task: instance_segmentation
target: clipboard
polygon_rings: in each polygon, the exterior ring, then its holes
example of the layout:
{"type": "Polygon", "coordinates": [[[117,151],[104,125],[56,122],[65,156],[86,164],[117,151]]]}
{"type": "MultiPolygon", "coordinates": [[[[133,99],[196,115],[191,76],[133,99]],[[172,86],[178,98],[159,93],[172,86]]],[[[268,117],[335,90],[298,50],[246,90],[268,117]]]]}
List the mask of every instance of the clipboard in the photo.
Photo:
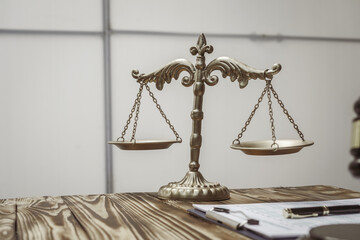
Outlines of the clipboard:
{"type": "Polygon", "coordinates": [[[242,229],[238,229],[236,230],[225,225],[217,221],[206,217],[206,213],[197,209],[191,208],[193,209],[188,209],[187,212],[191,215],[202,219],[206,221],[210,222],[228,229],[237,233],[245,236],[255,240],[293,240],[297,239],[297,237],[291,238],[268,238],[252,231],[245,228],[244,226],[242,229]]]}
{"type": "Polygon", "coordinates": [[[325,216],[314,217],[294,219],[285,218],[282,211],[287,208],[297,208],[301,207],[305,208],[310,206],[328,206],[353,205],[360,205],[360,197],[353,199],[332,200],[322,201],[285,202],[256,203],[246,204],[193,204],[194,209],[190,209],[187,211],[205,220],[222,226],[254,239],[296,239],[299,237],[308,235],[311,229],[325,225],[354,224],[360,224],[360,213],[346,214],[337,214],[325,216]],[[259,220],[259,224],[244,224],[243,218],[245,215],[245,219],[259,220]],[[219,215],[206,213],[213,210],[219,215]],[[243,225],[246,231],[242,229],[238,230],[237,228],[243,225]],[[223,221],[224,218],[230,221],[223,221]],[[249,231],[252,235],[248,236],[249,231]],[[219,211],[215,210],[217,207],[219,211]]]}

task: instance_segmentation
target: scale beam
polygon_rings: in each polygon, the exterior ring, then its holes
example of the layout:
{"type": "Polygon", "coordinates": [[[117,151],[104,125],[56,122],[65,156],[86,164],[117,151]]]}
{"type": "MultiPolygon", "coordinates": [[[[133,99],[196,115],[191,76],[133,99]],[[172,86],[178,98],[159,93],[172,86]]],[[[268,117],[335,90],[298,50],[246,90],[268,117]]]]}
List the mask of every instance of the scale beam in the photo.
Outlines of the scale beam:
{"type": "Polygon", "coordinates": [[[190,77],[186,76],[182,78],[182,84],[187,87],[191,86],[194,82],[195,68],[191,62],[185,59],[178,59],[171,62],[162,68],[156,71],[149,74],[139,74],[139,70],[132,70],[132,76],[139,82],[146,83],[151,82],[155,82],[157,90],[162,90],[165,82],[170,83],[173,78],[177,80],[181,72],[185,71],[189,73],[190,77]]]}
{"type": "Polygon", "coordinates": [[[250,79],[261,79],[263,80],[268,79],[272,79],[273,75],[277,74],[281,69],[281,64],[276,64],[269,70],[260,70],[247,66],[247,65],[236,60],[228,57],[219,57],[210,62],[207,66],[204,72],[205,76],[205,81],[207,85],[212,86],[217,84],[219,79],[216,75],[211,75],[212,71],[219,70],[222,74],[222,78],[230,77],[231,82],[238,81],[240,88],[246,87],[250,79]]]}

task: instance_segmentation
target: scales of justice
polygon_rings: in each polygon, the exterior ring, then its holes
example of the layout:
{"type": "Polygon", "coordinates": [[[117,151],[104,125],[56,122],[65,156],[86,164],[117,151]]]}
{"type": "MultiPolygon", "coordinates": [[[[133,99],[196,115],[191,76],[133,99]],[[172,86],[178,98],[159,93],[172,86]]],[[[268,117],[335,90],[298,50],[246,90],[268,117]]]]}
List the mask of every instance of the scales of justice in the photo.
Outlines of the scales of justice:
{"type": "Polygon", "coordinates": [[[202,142],[201,128],[202,124],[203,114],[202,108],[203,104],[203,96],[205,92],[205,85],[212,86],[217,85],[219,78],[211,73],[216,70],[221,72],[223,78],[230,77],[231,82],[238,81],[240,88],[246,87],[250,79],[258,79],[265,80],[265,87],[260,96],[243,128],[236,138],[232,143],[231,148],[236,150],[240,150],[249,155],[275,155],[295,153],[299,151],[304,147],[312,145],[313,141],[306,141],[302,133],[284,106],[283,102],[279,98],[271,83],[273,76],[281,71],[281,64],[274,64],[271,69],[261,70],[255,69],[229,57],[220,57],[213,60],[208,64],[205,63],[205,53],[209,54],[213,52],[213,46],[207,45],[205,35],[201,34],[198,39],[196,47],[191,47],[190,51],[192,55],[196,55],[196,60],[195,67],[190,61],[183,59],[179,59],[175,60],[158,70],[149,74],[139,74],[139,70],[133,70],[132,75],[140,85],[135,101],[121,136],[115,141],[107,142],[114,145],[123,150],[141,150],[164,149],[169,147],[173,144],[182,142],[181,138],[170,121],[166,116],[154,95],[151,91],[148,83],[155,82],[157,90],[162,90],[165,82],[169,84],[174,77],[175,81],[184,70],[189,76],[182,77],[182,85],[188,87],[193,86],[193,110],[191,111],[192,127],[192,131],[190,141],[190,159],[189,170],[183,179],[178,182],[171,182],[167,185],[161,187],[158,192],[158,197],[162,199],[204,201],[212,201],[230,199],[230,193],[228,188],[217,183],[208,182],[199,171],[199,159],[202,142]],[[142,93],[145,87],[160,113],[175,135],[175,140],[136,140],[135,137],[141,102],[142,93]],[[267,95],[270,121],[272,136],[271,140],[240,142],[242,136],[259,106],[265,95],[267,95]],[[271,93],[279,104],[292,125],[299,134],[300,140],[293,139],[281,140],[276,139],[271,97],[271,93]],[[134,115],[135,115],[131,140],[127,141],[124,138],[125,134],[134,115]]]}

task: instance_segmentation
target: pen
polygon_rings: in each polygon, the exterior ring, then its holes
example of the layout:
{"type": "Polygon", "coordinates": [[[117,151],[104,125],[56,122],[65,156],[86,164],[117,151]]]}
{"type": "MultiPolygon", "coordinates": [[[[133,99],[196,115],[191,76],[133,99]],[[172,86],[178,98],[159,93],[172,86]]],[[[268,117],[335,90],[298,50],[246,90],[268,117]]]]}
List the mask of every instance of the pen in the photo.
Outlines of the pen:
{"type": "Polygon", "coordinates": [[[219,223],[229,227],[232,229],[236,230],[242,228],[247,222],[247,220],[245,220],[241,222],[233,220],[221,215],[216,212],[209,210],[211,211],[206,211],[206,217],[210,219],[214,220],[219,223]]]}
{"type": "Polygon", "coordinates": [[[360,213],[360,205],[339,205],[337,206],[316,206],[312,207],[296,208],[284,208],[283,210],[283,214],[285,218],[291,218],[295,219],[299,218],[314,217],[332,215],[347,214],[356,213],[360,213]]]}
{"type": "Polygon", "coordinates": [[[254,225],[258,225],[259,221],[248,217],[248,216],[241,211],[231,211],[228,209],[215,207],[208,211],[206,211],[206,217],[213,220],[217,221],[217,222],[225,225],[235,230],[240,229],[246,224],[254,225]],[[242,221],[237,221],[227,217],[220,214],[219,215],[220,212],[227,213],[229,213],[228,214],[232,212],[241,213],[246,218],[242,221]]]}
{"type": "Polygon", "coordinates": [[[246,219],[248,224],[253,225],[257,225],[259,224],[259,220],[258,220],[251,218],[244,213],[243,211],[239,210],[232,210],[225,208],[219,207],[215,207],[210,210],[211,211],[219,212],[230,213],[239,213],[243,215],[246,219]]]}

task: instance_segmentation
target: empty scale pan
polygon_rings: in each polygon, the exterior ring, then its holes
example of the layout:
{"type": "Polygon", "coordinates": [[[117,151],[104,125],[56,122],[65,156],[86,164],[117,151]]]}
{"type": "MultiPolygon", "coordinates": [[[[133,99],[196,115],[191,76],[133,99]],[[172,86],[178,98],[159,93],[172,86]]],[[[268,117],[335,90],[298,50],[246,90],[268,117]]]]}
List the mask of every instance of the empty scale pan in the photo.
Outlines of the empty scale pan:
{"type": "Polygon", "coordinates": [[[315,144],[311,141],[305,141],[294,139],[281,139],[276,141],[276,146],[270,147],[274,144],[272,140],[267,140],[249,141],[231,144],[232,149],[240,150],[246,154],[251,155],[275,155],[290,154],[298,152],[303,148],[315,144]]]}
{"type": "Polygon", "coordinates": [[[290,154],[298,152],[304,147],[313,145],[315,142],[305,140],[302,132],[300,131],[298,126],[290,115],[288,111],[285,107],[283,103],[279,98],[271,83],[271,79],[266,81],[266,86],[260,96],[257,103],[255,104],[254,108],[244,126],[241,131],[238,135],[237,139],[235,139],[230,147],[233,149],[240,150],[249,155],[275,155],[290,154]],[[261,102],[264,97],[266,93],[267,95],[272,136],[272,140],[245,141],[241,142],[240,140],[245,132],[261,102]],[[297,132],[300,138],[299,140],[293,139],[276,139],[272,105],[271,96],[271,92],[277,101],[290,122],[294,128],[297,132]]]}

